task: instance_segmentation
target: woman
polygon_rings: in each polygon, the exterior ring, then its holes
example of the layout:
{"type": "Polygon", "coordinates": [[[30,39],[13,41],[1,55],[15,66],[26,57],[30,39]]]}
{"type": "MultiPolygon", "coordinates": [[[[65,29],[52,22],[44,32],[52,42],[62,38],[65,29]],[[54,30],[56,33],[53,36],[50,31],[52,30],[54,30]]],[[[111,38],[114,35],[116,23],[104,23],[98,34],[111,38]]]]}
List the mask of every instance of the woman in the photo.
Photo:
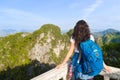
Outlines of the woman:
{"type": "MultiPolygon", "coordinates": [[[[61,64],[56,67],[57,69],[61,67],[67,62],[74,52],[77,53],[79,53],[79,46],[80,42],[82,42],[90,39],[94,41],[94,37],[90,34],[89,26],[88,25],[84,20],[81,20],[77,22],[74,28],[74,30],[70,41],[71,43],[70,49],[69,50],[64,60],[61,64]]],[[[84,75],[80,73],[79,75],[78,73],[78,78],[82,79],[87,80],[92,80],[94,76],[92,76],[84,75]],[[82,78],[81,77],[82,75],[82,78]]],[[[110,71],[109,67],[103,63],[104,64],[104,68],[109,71],[110,71]]]]}

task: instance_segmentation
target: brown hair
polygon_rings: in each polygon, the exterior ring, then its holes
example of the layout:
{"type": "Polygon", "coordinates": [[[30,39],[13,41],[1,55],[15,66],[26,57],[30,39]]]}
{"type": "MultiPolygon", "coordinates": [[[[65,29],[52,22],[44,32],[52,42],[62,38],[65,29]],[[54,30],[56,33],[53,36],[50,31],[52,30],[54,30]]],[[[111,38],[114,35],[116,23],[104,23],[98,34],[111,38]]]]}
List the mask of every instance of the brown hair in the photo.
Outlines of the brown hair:
{"type": "Polygon", "coordinates": [[[89,27],[87,23],[88,22],[83,21],[85,20],[81,20],[77,22],[74,28],[73,35],[72,36],[75,41],[75,47],[76,45],[79,50],[79,46],[80,42],[86,41],[86,40],[90,39],[90,32],[89,27]]]}

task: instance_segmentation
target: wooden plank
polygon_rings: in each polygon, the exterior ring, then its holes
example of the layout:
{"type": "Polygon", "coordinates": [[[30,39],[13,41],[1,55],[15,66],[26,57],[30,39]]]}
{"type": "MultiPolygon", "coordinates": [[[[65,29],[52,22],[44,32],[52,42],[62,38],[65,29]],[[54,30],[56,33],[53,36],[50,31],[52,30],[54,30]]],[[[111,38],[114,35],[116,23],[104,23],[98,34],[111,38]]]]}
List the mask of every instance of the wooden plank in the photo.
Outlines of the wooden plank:
{"type": "MultiPolygon", "coordinates": [[[[59,69],[53,69],[46,72],[38,76],[31,79],[32,80],[58,80],[62,78],[65,80],[66,80],[66,77],[68,69],[68,64],[66,64],[66,65],[59,69]],[[49,75],[49,76],[48,77],[48,75],[49,75]]],[[[101,71],[100,75],[104,76],[104,80],[110,80],[110,78],[111,78],[115,79],[120,80],[120,68],[110,67],[112,71],[113,72],[109,73],[106,71],[105,70],[101,71]]]]}

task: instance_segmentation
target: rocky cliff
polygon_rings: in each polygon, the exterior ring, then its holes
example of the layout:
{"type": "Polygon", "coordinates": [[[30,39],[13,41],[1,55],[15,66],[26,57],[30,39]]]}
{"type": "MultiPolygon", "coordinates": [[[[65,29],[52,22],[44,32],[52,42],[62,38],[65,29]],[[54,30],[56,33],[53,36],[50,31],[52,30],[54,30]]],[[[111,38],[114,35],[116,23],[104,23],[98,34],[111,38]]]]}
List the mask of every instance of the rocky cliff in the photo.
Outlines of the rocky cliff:
{"type": "Polygon", "coordinates": [[[68,43],[69,43],[68,39],[69,37],[67,35],[63,34],[61,34],[61,32],[59,28],[59,27],[56,26],[51,24],[45,24],[47,25],[43,25],[39,30],[34,32],[33,35],[36,34],[34,35],[38,34],[38,36],[36,38],[36,42],[29,52],[29,56],[31,60],[37,60],[41,62],[48,63],[48,62],[51,63],[58,63],[61,56],[59,55],[63,54],[67,54],[64,52],[67,52],[68,48],[68,43]]]}

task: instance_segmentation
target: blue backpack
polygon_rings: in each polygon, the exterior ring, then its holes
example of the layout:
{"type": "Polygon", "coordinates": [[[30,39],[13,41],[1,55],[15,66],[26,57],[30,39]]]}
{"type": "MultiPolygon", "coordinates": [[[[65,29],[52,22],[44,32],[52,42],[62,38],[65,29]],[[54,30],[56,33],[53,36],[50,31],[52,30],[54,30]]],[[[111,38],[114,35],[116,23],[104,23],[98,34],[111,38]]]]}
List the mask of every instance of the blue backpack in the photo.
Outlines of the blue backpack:
{"type": "Polygon", "coordinates": [[[80,51],[82,52],[81,57],[81,61],[80,59],[79,66],[77,63],[77,71],[79,72],[83,72],[81,73],[86,74],[90,76],[95,76],[99,74],[103,68],[103,59],[102,52],[100,48],[96,43],[91,40],[86,40],[88,41],[81,42],[80,45],[80,51]]]}

